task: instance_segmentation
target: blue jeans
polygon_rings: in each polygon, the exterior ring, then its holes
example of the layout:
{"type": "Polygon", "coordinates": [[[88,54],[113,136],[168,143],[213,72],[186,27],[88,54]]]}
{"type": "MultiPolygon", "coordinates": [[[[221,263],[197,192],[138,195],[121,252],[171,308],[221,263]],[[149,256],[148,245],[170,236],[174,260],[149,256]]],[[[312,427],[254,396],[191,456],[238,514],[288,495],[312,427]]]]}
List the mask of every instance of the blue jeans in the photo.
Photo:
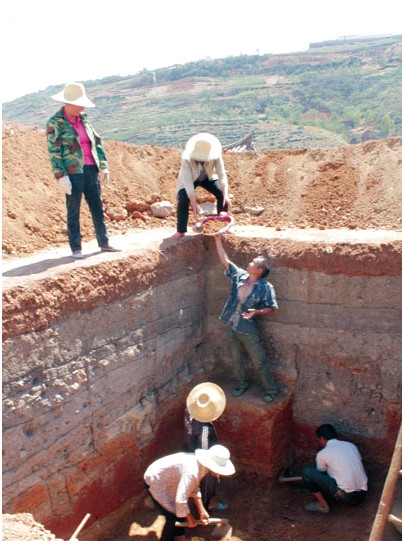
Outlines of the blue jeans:
{"type": "Polygon", "coordinates": [[[105,223],[98,172],[98,168],[94,165],[85,165],[83,174],[70,174],[69,176],[72,186],[72,191],[71,195],[66,195],[67,221],[67,229],[70,247],[73,252],[81,249],[80,214],[80,207],[83,193],[87,202],[91,214],[97,240],[99,246],[107,245],[109,241],[105,223]]]}
{"type": "MultiPolygon", "coordinates": [[[[177,231],[183,233],[187,232],[187,227],[189,212],[189,205],[190,201],[186,191],[183,187],[177,194],[178,201],[177,210],[177,231]]],[[[202,181],[195,181],[194,186],[195,188],[199,186],[211,193],[216,197],[217,203],[217,215],[222,211],[228,211],[228,205],[224,203],[223,193],[217,184],[217,181],[212,181],[207,179],[202,181]]]]}
{"type": "Polygon", "coordinates": [[[305,466],[302,471],[302,488],[306,488],[312,493],[321,492],[326,497],[330,497],[345,503],[354,504],[360,503],[365,499],[366,491],[358,491],[347,493],[338,488],[337,482],[326,473],[328,472],[322,472],[311,466],[305,466]]]}
{"type": "Polygon", "coordinates": [[[334,497],[336,493],[337,488],[337,484],[335,480],[329,476],[326,472],[322,472],[314,467],[310,466],[304,466],[302,473],[303,483],[303,487],[307,489],[312,493],[321,492],[325,496],[329,496],[334,497]]]}
{"type": "Polygon", "coordinates": [[[272,377],[268,367],[268,361],[266,353],[260,342],[258,334],[251,334],[235,331],[227,325],[226,329],[235,376],[238,385],[246,384],[246,367],[242,357],[242,347],[245,348],[252,362],[254,368],[258,373],[262,386],[265,391],[276,391],[277,387],[272,377]]]}

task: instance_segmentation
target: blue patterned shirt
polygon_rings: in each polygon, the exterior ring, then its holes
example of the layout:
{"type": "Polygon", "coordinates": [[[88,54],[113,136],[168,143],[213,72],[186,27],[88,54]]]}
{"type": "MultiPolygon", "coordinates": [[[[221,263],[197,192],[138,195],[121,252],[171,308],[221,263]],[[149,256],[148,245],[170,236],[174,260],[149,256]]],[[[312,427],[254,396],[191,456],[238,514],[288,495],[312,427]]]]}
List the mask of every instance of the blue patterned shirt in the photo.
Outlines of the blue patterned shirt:
{"type": "Polygon", "coordinates": [[[248,309],[256,309],[269,308],[278,309],[274,287],[270,283],[261,277],[254,285],[252,290],[243,303],[239,301],[238,293],[239,287],[245,284],[249,276],[247,271],[238,267],[233,263],[229,261],[229,269],[225,271],[225,275],[231,279],[232,283],[231,291],[219,319],[226,322],[233,330],[250,334],[257,334],[258,330],[254,318],[247,320],[242,317],[242,312],[248,312],[248,309]]]}

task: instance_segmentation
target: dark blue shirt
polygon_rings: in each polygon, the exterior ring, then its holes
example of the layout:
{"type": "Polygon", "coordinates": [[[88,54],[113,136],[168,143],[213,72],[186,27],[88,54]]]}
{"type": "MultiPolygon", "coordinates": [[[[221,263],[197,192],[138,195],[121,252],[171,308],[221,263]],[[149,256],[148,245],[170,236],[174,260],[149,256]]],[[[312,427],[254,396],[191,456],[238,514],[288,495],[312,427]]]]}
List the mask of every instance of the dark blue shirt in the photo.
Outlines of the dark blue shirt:
{"type": "Polygon", "coordinates": [[[270,283],[261,277],[254,285],[252,290],[243,303],[239,302],[238,293],[239,287],[245,284],[249,276],[248,272],[229,261],[229,269],[225,271],[225,275],[229,277],[232,283],[230,296],[228,298],[220,317],[221,320],[227,323],[233,330],[246,333],[253,334],[258,333],[255,318],[247,320],[242,317],[242,312],[248,312],[248,309],[256,309],[269,308],[278,309],[274,287],[270,283]]]}

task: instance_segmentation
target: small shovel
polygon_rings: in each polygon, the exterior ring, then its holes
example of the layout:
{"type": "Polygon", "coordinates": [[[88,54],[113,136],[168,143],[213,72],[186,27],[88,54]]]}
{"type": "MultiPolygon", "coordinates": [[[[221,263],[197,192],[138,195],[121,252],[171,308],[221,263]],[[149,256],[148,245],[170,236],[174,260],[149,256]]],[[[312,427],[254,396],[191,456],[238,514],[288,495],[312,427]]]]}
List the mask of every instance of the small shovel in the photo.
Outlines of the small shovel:
{"type": "MultiPolygon", "coordinates": [[[[230,524],[228,519],[220,518],[209,518],[208,521],[198,520],[195,522],[199,525],[205,525],[203,526],[214,525],[215,527],[211,533],[211,537],[215,539],[228,539],[232,537],[232,527],[230,524]]],[[[174,526],[181,527],[187,527],[189,524],[186,522],[181,522],[177,521],[174,526]]]]}
{"type": "MultiPolygon", "coordinates": [[[[227,519],[217,518],[210,518],[207,520],[197,520],[194,522],[198,525],[204,525],[204,526],[221,524],[222,522],[226,520],[227,519]]],[[[188,522],[184,522],[176,521],[175,524],[176,527],[189,527],[190,524],[188,522]]]]}

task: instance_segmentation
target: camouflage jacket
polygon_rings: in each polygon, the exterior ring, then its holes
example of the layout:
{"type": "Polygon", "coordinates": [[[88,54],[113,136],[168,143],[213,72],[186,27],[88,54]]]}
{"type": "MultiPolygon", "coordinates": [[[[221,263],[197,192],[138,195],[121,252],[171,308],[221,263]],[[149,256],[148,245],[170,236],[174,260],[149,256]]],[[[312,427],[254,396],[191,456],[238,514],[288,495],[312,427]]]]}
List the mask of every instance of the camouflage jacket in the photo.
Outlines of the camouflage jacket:
{"type": "MultiPolygon", "coordinates": [[[[50,118],[47,124],[47,132],[48,150],[53,173],[57,179],[69,174],[79,174],[83,173],[84,160],[78,134],[65,115],[62,108],[50,118]]],[[[94,129],[86,113],[80,113],[82,123],[90,139],[92,148],[92,155],[99,170],[108,168],[104,149],[100,137],[94,129]]]]}

